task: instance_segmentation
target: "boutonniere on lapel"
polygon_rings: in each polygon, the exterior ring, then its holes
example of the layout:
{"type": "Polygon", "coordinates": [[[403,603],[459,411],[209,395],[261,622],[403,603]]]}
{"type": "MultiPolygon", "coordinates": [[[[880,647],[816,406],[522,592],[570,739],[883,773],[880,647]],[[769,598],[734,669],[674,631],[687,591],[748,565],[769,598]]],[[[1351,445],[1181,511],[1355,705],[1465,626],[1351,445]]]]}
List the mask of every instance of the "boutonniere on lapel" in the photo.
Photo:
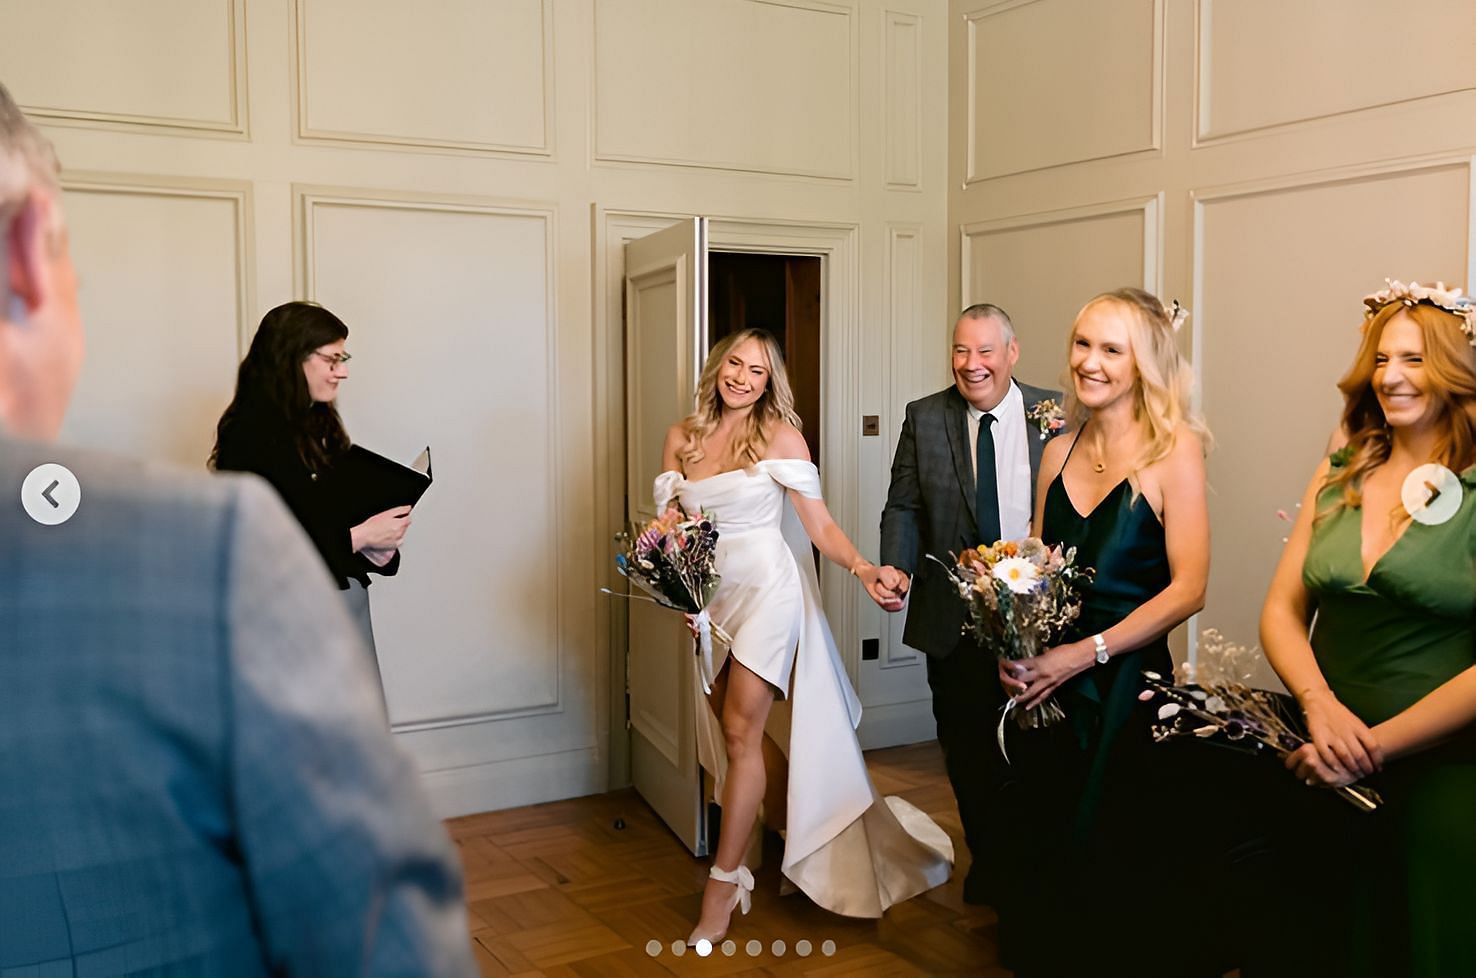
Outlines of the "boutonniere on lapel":
{"type": "Polygon", "coordinates": [[[1027,413],[1027,419],[1037,427],[1040,440],[1046,440],[1064,428],[1066,423],[1065,415],[1062,409],[1054,399],[1044,399],[1036,403],[1027,413]]]}

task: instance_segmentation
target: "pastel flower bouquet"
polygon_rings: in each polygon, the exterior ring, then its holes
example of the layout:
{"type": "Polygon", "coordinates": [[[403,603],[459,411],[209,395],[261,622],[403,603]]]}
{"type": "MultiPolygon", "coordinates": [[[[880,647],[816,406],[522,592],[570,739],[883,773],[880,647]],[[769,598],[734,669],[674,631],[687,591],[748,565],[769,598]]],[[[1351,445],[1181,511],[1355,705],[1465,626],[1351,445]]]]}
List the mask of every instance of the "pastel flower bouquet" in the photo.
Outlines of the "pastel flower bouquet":
{"type": "Polygon", "coordinates": [[[706,608],[721,580],[715,569],[716,545],[719,535],[711,513],[688,514],[673,503],[655,518],[640,526],[616,536],[617,551],[615,559],[618,572],[645,593],[647,600],[694,617],[694,625],[698,632],[697,650],[699,672],[705,692],[709,692],[714,677],[712,643],[714,638],[728,646],[732,641],[722,628],[711,621],[706,608]]]}
{"type": "MultiPolygon", "coordinates": [[[[986,547],[971,548],[958,555],[952,566],[930,556],[946,570],[968,610],[964,630],[1001,660],[1018,660],[1037,656],[1050,647],[1080,614],[1081,586],[1090,580],[1093,571],[1075,564],[1076,548],[1049,547],[1036,537],[1015,541],[1001,541],[986,547]]],[[[1053,697],[1028,710],[1014,710],[1013,700],[1007,705],[998,730],[1002,752],[1004,721],[1012,711],[1021,730],[1046,727],[1064,718],[1064,712],[1053,697]]]]}

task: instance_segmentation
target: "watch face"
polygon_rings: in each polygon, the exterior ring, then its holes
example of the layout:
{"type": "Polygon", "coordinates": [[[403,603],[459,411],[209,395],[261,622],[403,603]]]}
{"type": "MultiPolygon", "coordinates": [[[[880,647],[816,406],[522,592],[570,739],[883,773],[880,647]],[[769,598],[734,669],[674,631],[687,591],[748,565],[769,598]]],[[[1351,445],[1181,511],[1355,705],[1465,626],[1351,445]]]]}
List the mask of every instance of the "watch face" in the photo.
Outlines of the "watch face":
{"type": "Polygon", "coordinates": [[[1096,651],[1096,660],[1098,664],[1106,664],[1109,660],[1109,655],[1106,648],[1101,648],[1096,651]]]}

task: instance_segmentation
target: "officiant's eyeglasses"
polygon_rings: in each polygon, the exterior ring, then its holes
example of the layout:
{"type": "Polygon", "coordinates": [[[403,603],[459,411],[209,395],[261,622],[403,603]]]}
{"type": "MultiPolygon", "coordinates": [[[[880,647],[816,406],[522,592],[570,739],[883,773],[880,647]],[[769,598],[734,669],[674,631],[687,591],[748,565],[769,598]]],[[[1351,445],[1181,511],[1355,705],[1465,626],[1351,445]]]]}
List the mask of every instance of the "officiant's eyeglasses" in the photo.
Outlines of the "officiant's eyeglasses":
{"type": "Polygon", "coordinates": [[[310,356],[318,357],[330,365],[330,367],[336,367],[347,363],[352,359],[352,355],[347,353],[333,354],[325,354],[315,350],[310,356]]]}

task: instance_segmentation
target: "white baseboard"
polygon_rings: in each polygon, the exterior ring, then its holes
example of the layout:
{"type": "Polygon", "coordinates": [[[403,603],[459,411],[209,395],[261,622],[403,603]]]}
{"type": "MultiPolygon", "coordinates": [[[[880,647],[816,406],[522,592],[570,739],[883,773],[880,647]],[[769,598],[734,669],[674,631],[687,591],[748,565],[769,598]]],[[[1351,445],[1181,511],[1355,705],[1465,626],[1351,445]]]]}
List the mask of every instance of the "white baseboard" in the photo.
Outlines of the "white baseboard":
{"type": "Polygon", "coordinates": [[[930,697],[913,701],[864,707],[857,733],[858,739],[863,750],[897,746],[936,739],[936,725],[932,711],[932,702],[930,697]]]}
{"type": "Polygon", "coordinates": [[[606,790],[607,772],[595,749],[589,748],[547,755],[518,758],[449,770],[422,772],[422,781],[430,796],[434,812],[441,819],[600,793],[606,790]]]}

